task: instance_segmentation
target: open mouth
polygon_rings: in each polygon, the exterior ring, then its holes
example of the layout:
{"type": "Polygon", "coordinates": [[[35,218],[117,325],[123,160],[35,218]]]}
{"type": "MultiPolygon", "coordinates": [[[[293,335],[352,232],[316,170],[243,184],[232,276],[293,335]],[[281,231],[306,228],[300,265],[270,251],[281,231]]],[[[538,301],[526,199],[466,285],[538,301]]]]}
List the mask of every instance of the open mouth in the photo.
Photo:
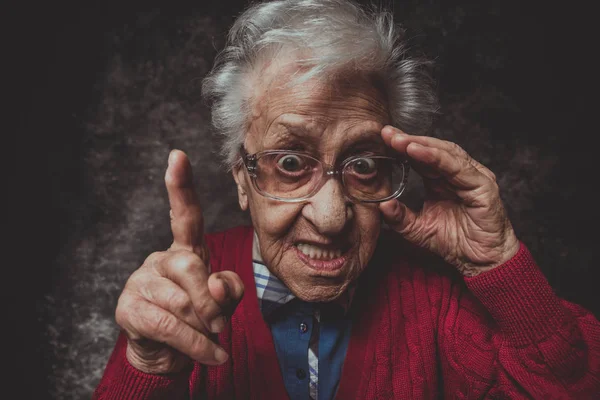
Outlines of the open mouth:
{"type": "Polygon", "coordinates": [[[338,248],[339,249],[329,249],[318,246],[312,244],[304,243],[300,243],[295,246],[299,249],[298,250],[311,259],[327,261],[338,258],[342,257],[342,250],[338,248]]]}
{"type": "Polygon", "coordinates": [[[299,242],[294,246],[299,258],[307,265],[313,269],[324,271],[332,271],[340,269],[344,264],[347,258],[347,249],[338,246],[320,245],[309,243],[299,242]]]}

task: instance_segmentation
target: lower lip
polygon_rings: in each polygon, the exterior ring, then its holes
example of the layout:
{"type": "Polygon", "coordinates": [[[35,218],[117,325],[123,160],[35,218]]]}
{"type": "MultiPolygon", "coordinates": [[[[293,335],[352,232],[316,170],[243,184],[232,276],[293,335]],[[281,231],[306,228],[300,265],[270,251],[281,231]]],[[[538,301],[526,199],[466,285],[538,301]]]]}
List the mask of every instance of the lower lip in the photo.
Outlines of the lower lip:
{"type": "Polygon", "coordinates": [[[331,260],[319,260],[313,259],[309,257],[302,252],[296,247],[294,246],[299,258],[306,264],[313,269],[321,271],[333,271],[340,270],[346,261],[346,256],[342,256],[331,260]]]}

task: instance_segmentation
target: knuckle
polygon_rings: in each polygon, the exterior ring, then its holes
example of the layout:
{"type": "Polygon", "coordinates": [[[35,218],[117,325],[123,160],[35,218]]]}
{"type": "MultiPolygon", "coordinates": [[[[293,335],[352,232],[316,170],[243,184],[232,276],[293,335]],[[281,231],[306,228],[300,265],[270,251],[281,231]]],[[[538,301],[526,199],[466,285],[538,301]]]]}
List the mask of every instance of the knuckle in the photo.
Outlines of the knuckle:
{"type": "Polygon", "coordinates": [[[471,163],[468,158],[464,158],[462,157],[457,161],[459,161],[460,169],[463,170],[468,170],[473,171],[477,169],[471,164],[471,163]]]}
{"type": "Polygon", "coordinates": [[[136,301],[136,297],[128,293],[128,291],[124,291],[119,298],[117,304],[115,311],[115,321],[119,326],[124,327],[131,324],[132,320],[132,316],[139,315],[139,305],[136,301]]]}
{"type": "Polygon", "coordinates": [[[127,319],[128,311],[130,308],[130,303],[129,296],[124,291],[119,297],[117,302],[117,306],[115,310],[115,317],[117,324],[121,325],[127,319]]]}
{"type": "Polygon", "coordinates": [[[196,269],[205,266],[199,256],[194,253],[190,251],[184,250],[177,250],[173,255],[169,261],[169,267],[174,271],[180,272],[184,274],[189,274],[196,269]]]}
{"type": "Polygon", "coordinates": [[[431,152],[437,158],[439,158],[440,154],[442,154],[439,148],[433,147],[428,147],[429,152],[431,152]]]}
{"type": "Polygon", "coordinates": [[[139,291],[139,288],[144,287],[148,279],[148,273],[147,273],[141,269],[138,269],[130,276],[126,283],[125,288],[128,291],[135,292],[139,291]]]}
{"type": "Polygon", "coordinates": [[[118,325],[124,328],[128,318],[127,317],[128,313],[125,310],[127,309],[120,306],[121,302],[119,300],[119,303],[115,311],[115,316],[114,314],[115,321],[118,325]]]}
{"type": "Polygon", "coordinates": [[[211,320],[209,325],[211,332],[216,333],[220,333],[225,329],[228,319],[229,312],[225,312],[223,315],[219,315],[211,320]]]}
{"type": "Polygon", "coordinates": [[[472,191],[470,197],[470,201],[477,206],[488,207],[492,206],[496,201],[498,197],[498,192],[494,185],[489,186],[485,185],[476,189],[472,191]]]}
{"type": "Polygon", "coordinates": [[[156,330],[161,338],[164,339],[173,335],[176,334],[176,329],[178,324],[178,320],[171,314],[164,312],[162,313],[153,313],[153,316],[147,319],[145,328],[149,331],[156,330]]]}
{"type": "Polygon", "coordinates": [[[210,298],[210,294],[207,293],[205,296],[203,296],[201,301],[194,305],[195,311],[198,317],[206,321],[212,317],[215,312],[214,311],[215,306],[213,305],[214,301],[210,298]]]}
{"type": "Polygon", "coordinates": [[[191,306],[191,302],[189,298],[183,291],[179,290],[169,290],[166,296],[169,307],[176,315],[184,316],[189,315],[192,309],[191,306]]]}
{"type": "Polygon", "coordinates": [[[202,360],[209,360],[213,358],[213,352],[211,352],[212,342],[205,336],[201,334],[194,334],[191,339],[190,347],[195,358],[202,360]]]}
{"type": "Polygon", "coordinates": [[[452,151],[456,154],[462,156],[468,157],[468,155],[467,153],[461,146],[456,143],[452,142],[450,142],[450,146],[452,151]]]}
{"type": "Polygon", "coordinates": [[[143,267],[152,267],[156,265],[164,256],[164,252],[153,252],[146,258],[142,266],[143,267]]]}

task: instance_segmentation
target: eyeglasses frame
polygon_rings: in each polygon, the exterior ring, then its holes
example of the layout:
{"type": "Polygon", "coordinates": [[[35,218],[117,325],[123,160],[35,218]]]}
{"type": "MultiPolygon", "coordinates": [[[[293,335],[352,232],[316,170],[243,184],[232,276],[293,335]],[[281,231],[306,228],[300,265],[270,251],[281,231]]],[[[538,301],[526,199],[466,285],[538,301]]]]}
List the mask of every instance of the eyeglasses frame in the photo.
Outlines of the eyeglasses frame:
{"type": "Polygon", "coordinates": [[[305,152],[290,150],[266,150],[257,152],[252,154],[248,154],[245,148],[241,145],[240,150],[241,161],[245,167],[256,191],[263,196],[275,200],[290,203],[294,203],[305,202],[316,194],[326,182],[328,177],[338,176],[344,192],[345,196],[352,201],[364,203],[381,203],[401,196],[407,185],[410,169],[410,165],[408,160],[380,155],[373,153],[365,153],[353,156],[344,160],[336,166],[327,164],[305,152]],[[257,177],[256,172],[258,159],[263,156],[271,154],[286,154],[299,155],[304,157],[308,157],[316,161],[322,166],[323,174],[320,181],[308,195],[298,198],[283,198],[269,194],[260,189],[256,181],[257,177]],[[372,156],[379,158],[390,159],[400,163],[403,168],[403,178],[399,188],[391,195],[385,198],[378,200],[364,200],[356,198],[349,194],[343,179],[342,173],[345,167],[356,159],[372,156]]]}

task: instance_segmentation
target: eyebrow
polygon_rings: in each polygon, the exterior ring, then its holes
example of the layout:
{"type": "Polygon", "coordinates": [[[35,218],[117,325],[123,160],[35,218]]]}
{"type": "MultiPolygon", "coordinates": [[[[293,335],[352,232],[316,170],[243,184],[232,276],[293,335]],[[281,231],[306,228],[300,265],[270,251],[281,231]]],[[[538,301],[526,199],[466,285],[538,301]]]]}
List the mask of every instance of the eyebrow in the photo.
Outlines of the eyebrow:
{"type": "MultiPolygon", "coordinates": [[[[318,146],[321,136],[317,130],[310,130],[307,126],[281,121],[276,125],[283,127],[283,131],[278,130],[271,131],[273,140],[269,147],[274,146],[290,146],[297,145],[306,146],[311,150],[315,150],[318,146]]],[[[380,131],[371,127],[361,130],[354,128],[359,131],[349,139],[352,141],[345,140],[340,149],[339,155],[356,153],[372,150],[385,152],[387,148],[380,134],[380,131]]]]}
{"type": "Polygon", "coordinates": [[[308,136],[311,137],[319,133],[315,130],[310,130],[307,126],[295,124],[284,122],[280,122],[279,125],[284,126],[288,133],[301,138],[308,136]]]}
{"type": "Polygon", "coordinates": [[[371,129],[366,129],[360,131],[357,135],[353,137],[354,141],[352,144],[359,143],[377,143],[380,141],[384,143],[380,135],[380,131],[378,131],[371,129]]]}
{"type": "Polygon", "coordinates": [[[311,130],[304,126],[282,122],[278,122],[276,126],[281,126],[285,129],[282,131],[278,129],[274,131],[272,129],[269,136],[274,140],[271,144],[273,146],[300,144],[304,145],[309,144],[313,147],[317,147],[318,140],[317,132],[311,130]]]}
{"type": "Polygon", "coordinates": [[[367,151],[372,151],[386,153],[388,148],[385,144],[378,131],[368,130],[361,132],[353,138],[352,142],[348,142],[341,148],[340,154],[349,155],[356,154],[367,151]]]}

